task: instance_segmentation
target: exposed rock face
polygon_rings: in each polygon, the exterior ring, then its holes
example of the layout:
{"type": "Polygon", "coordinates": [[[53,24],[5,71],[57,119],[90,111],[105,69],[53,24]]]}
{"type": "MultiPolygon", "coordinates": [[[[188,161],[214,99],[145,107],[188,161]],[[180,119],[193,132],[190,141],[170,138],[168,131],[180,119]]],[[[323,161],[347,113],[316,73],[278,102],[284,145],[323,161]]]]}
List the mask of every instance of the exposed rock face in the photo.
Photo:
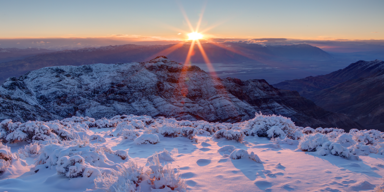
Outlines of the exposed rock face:
{"type": "Polygon", "coordinates": [[[327,75],[312,77],[308,77],[304,79],[283,82],[276,85],[277,87],[287,89],[296,90],[314,101],[318,105],[326,109],[334,112],[347,114],[350,117],[355,120],[368,129],[375,129],[384,130],[384,61],[374,60],[376,61],[359,61],[350,65],[344,69],[336,71],[327,75]]]}
{"type": "Polygon", "coordinates": [[[71,66],[49,67],[33,71],[18,78],[10,78],[0,88],[0,120],[10,118],[16,121],[61,119],[75,115],[80,116],[89,116],[95,118],[110,117],[120,114],[129,114],[172,117],[177,119],[198,120],[204,120],[216,122],[236,122],[253,118],[256,111],[265,114],[280,114],[291,118],[297,125],[308,126],[338,127],[347,129],[361,126],[345,116],[329,112],[318,107],[312,102],[302,97],[296,91],[281,91],[271,86],[264,80],[252,80],[244,81],[230,78],[224,79],[212,78],[211,75],[194,66],[186,67],[181,64],[171,61],[164,57],[158,57],[148,62],[144,63],[112,64],[98,64],[79,66],[71,66]]]}

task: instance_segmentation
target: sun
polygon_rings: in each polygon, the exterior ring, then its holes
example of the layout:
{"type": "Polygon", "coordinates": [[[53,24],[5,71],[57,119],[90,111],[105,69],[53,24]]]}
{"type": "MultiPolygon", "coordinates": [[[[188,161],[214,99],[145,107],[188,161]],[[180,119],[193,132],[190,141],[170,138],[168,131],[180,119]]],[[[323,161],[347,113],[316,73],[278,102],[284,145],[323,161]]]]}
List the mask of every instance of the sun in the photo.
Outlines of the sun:
{"type": "Polygon", "coordinates": [[[187,40],[198,40],[203,38],[203,35],[201,33],[195,32],[190,33],[188,35],[189,39],[187,40]]]}

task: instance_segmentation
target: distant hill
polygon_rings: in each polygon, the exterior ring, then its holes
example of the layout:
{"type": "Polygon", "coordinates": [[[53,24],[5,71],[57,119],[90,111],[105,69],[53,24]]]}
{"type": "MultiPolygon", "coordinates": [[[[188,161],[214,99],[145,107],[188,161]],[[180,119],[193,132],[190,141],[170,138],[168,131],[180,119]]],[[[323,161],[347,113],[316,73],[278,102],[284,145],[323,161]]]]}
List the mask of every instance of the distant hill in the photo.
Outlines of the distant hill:
{"type": "Polygon", "coordinates": [[[30,48],[24,49],[12,48],[0,48],[0,63],[5,62],[12,61],[25,58],[27,57],[34,56],[40,54],[52,52],[54,52],[55,51],[46,49],[30,48]]]}
{"type": "MultiPolygon", "coordinates": [[[[158,55],[166,55],[171,59],[178,62],[184,62],[191,44],[186,43],[171,53],[168,51],[173,45],[151,45],[149,46],[128,44],[130,45],[109,46],[105,47],[63,51],[37,55],[18,60],[0,63],[0,83],[7,78],[14,76],[19,76],[27,72],[45,67],[69,65],[77,66],[86,64],[103,63],[109,64],[133,62],[146,61],[158,55]]],[[[212,63],[230,63],[234,64],[245,63],[262,63],[270,65],[273,67],[288,67],[287,61],[296,60],[325,60],[330,58],[329,54],[318,48],[309,45],[301,44],[297,45],[275,46],[264,46],[257,44],[233,43],[223,43],[220,47],[210,43],[204,43],[203,46],[212,63]]],[[[191,61],[194,63],[206,63],[196,45],[192,53],[193,55],[191,61]]]]}
{"type": "Polygon", "coordinates": [[[314,101],[318,105],[330,111],[346,114],[367,128],[372,128],[384,130],[384,61],[374,60],[376,61],[359,61],[350,65],[343,69],[330,73],[330,74],[287,81],[273,85],[274,86],[280,89],[293,90],[297,91],[303,96],[314,101]]]}
{"type": "Polygon", "coordinates": [[[247,120],[254,117],[256,112],[261,112],[265,114],[277,114],[292,118],[296,125],[318,127],[337,127],[346,129],[355,128],[363,128],[345,115],[327,111],[317,106],[311,101],[302,97],[295,91],[282,91],[271,86],[264,80],[255,79],[244,81],[233,78],[220,79],[215,77],[195,66],[187,67],[180,63],[175,62],[163,57],[158,57],[150,61],[138,63],[110,64],[98,64],[78,66],[70,66],[48,67],[33,71],[17,78],[9,78],[0,88],[0,121],[4,119],[12,119],[16,121],[41,120],[49,120],[60,119],[73,116],[87,116],[95,118],[111,117],[120,114],[129,114],[172,117],[177,119],[196,120],[204,120],[212,122],[237,122],[247,120]]]}

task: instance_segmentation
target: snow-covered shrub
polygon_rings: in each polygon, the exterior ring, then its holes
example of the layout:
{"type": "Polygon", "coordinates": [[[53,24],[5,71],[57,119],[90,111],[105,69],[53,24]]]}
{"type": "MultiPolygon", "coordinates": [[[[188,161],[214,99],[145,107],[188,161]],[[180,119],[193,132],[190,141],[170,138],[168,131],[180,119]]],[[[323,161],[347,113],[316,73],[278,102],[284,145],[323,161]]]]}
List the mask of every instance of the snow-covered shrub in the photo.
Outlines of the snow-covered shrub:
{"type": "Polygon", "coordinates": [[[355,128],[354,129],[350,129],[349,133],[353,135],[354,134],[358,132],[359,132],[359,130],[355,128]]]}
{"type": "Polygon", "coordinates": [[[380,155],[384,155],[384,143],[379,143],[381,144],[376,145],[377,153],[378,154],[380,155]]]}
{"type": "Polygon", "coordinates": [[[321,147],[324,143],[329,141],[326,135],[318,133],[314,133],[316,134],[310,134],[303,137],[300,141],[298,146],[301,150],[306,151],[316,151],[318,147],[321,147]]]}
{"type": "Polygon", "coordinates": [[[219,128],[219,127],[214,124],[215,123],[210,123],[203,121],[205,122],[200,122],[200,123],[196,125],[195,129],[197,130],[197,134],[200,135],[202,135],[209,136],[213,134],[220,129],[219,128]]]}
{"type": "Polygon", "coordinates": [[[349,149],[342,146],[341,144],[327,141],[329,142],[327,142],[323,143],[321,147],[317,148],[318,154],[322,155],[324,156],[329,154],[342,157],[348,159],[358,159],[358,157],[353,155],[349,149]]]}
{"type": "Polygon", "coordinates": [[[158,157],[159,156],[154,156],[152,160],[149,163],[150,172],[146,173],[149,175],[149,182],[151,186],[151,189],[166,189],[163,191],[173,191],[186,192],[186,185],[182,179],[180,178],[179,174],[175,172],[176,171],[168,166],[168,165],[164,167],[162,166],[158,157]]]}
{"type": "Polygon", "coordinates": [[[160,142],[160,140],[158,136],[159,135],[153,134],[149,134],[145,133],[143,134],[139,137],[134,140],[134,143],[139,145],[140,144],[156,144],[160,142]]]}
{"type": "Polygon", "coordinates": [[[369,131],[363,130],[355,133],[354,132],[354,137],[353,137],[356,142],[361,143],[367,145],[372,145],[377,141],[375,141],[376,139],[373,134],[372,136],[369,131]]]}
{"type": "Polygon", "coordinates": [[[127,130],[122,130],[121,132],[116,135],[119,136],[121,135],[124,139],[133,140],[135,139],[140,135],[138,131],[130,129],[125,129],[127,130]]]}
{"type": "MultiPolygon", "coordinates": [[[[318,133],[323,133],[323,130],[325,130],[321,127],[319,127],[315,129],[315,132],[318,133]]],[[[307,128],[307,127],[306,126],[306,128],[307,128]]],[[[304,131],[304,130],[303,129],[303,131],[304,131]]]]}
{"type": "Polygon", "coordinates": [[[135,127],[127,121],[125,121],[118,123],[118,125],[116,127],[115,132],[120,132],[124,130],[131,130],[135,129],[135,127]]]}
{"type": "Polygon", "coordinates": [[[178,137],[181,133],[181,128],[177,127],[167,124],[162,126],[159,129],[159,133],[165,137],[178,137]]]}
{"type": "Polygon", "coordinates": [[[34,156],[40,154],[40,152],[41,146],[37,143],[32,143],[28,145],[25,145],[23,149],[19,149],[18,152],[19,154],[24,156],[25,157],[34,156]]]}
{"type": "Polygon", "coordinates": [[[135,120],[131,120],[130,122],[130,126],[131,125],[136,129],[144,129],[145,127],[145,126],[144,122],[143,122],[139,120],[133,119],[135,120]]]}
{"type": "Polygon", "coordinates": [[[171,191],[186,192],[186,185],[179,175],[173,169],[168,166],[162,166],[157,156],[153,156],[153,158],[149,162],[149,167],[140,167],[135,162],[130,161],[127,166],[121,167],[117,173],[105,174],[100,175],[95,181],[96,186],[101,189],[107,190],[113,192],[131,192],[142,191],[145,189],[152,191],[171,191]]]}
{"type": "Polygon", "coordinates": [[[189,127],[183,127],[181,130],[182,135],[185,137],[190,138],[188,139],[193,139],[196,134],[197,134],[197,130],[195,128],[189,127]]]}
{"type": "Polygon", "coordinates": [[[223,129],[218,131],[214,134],[214,137],[219,139],[220,138],[225,138],[229,140],[235,140],[239,142],[240,142],[244,139],[244,135],[243,132],[239,131],[231,130],[227,130],[223,129]]]}
{"type": "Polygon", "coordinates": [[[272,126],[267,132],[268,138],[277,138],[277,137],[281,138],[285,138],[286,136],[286,135],[283,130],[282,131],[279,127],[275,126],[272,126]]]}
{"type": "Polygon", "coordinates": [[[262,163],[262,162],[258,156],[253,152],[252,151],[250,155],[249,153],[249,158],[254,161],[258,163],[262,163]]]}
{"type": "Polygon", "coordinates": [[[174,161],[174,160],[172,153],[164,149],[163,151],[159,152],[158,152],[154,154],[149,157],[148,157],[147,161],[148,163],[153,162],[155,158],[158,158],[161,162],[162,160],[165,161],[174,161]]]}
{"type": "Polygon", "coordinates": [[[344,146],[348,147],[353,145],[357,143],[353,140],[353,136],[351,134],[347,133],[344,133],[337,136],[339,137],[336,138],[336,142],[342,144],[344,146]]]}
{"type": "Polygon", "coordinates": [[[248,152],[246,150],[242,149],[236,149],[230,154],[230,158],[233,159],[237,159],[248,158],[249,156],[248,152]]]}
{"type": "Polygon", "coordinates": [[[250,153],[252,154],[248,154],[248,152],[246,150],[242,149],[236,149],[230,154],[230,158],[233,159],[241,159],[248,158],[258,163],[261,163],[261,161],[259,157],[253,152],[250,153]]]}
{"type": "Polygon", "coordinates": [[[361,143],[358,143],[350,147],[350,149],[352,153],[352,154],[360,156],[366,156],[373,152],[377,152],[376,148],[372,147],[374,146],[365,145],[361,143]]]}
{"type": "Polygon", "coordinates": [[[84,161],[85,161],[84,158],[78,155],[76,155],[71,157],[67,156],[63,156],[60,158],[59,159],[57,163],[56,169],[58,173],[67,177],[72,178],[78,177],[82,175],[86,167],[85,168],[84,161]]]}
{"type": "Polygon", "coordinates": [[[97,188],[103,189],[112,192],[135,192],[140,190],[140,185],[145,179],[145,181],[149,180],[149,179],[148,175],[144,172],[143,167],[138,166],[137,164],[132,161],[129,161],[127,165],[123,165],[123,167],[118,169],[120,170],[119,171],[115,173],[107,174],[103,174],[99,176],[99,177],[95,179],[95,184],[97,188]]]}
{"type": "Polygon", "coordinates": [[[15,157],[14,156],[11,152],[9,147],[5,146],[0,142],[0,174],[6,171],[9,166],[11,165],[12,161],[15,157]]]}
{"type": "Polygon", "coordinates": [[[95,127],[100,128],[109,128],[116,127],[117,125],[117,121],[111,120],[105,119],[107,118],[101,118],[103,119],[99,119],[94,122],[95,127]]]}
{"type": "Polygon", "coordinates": [[[266,137],[271,138],[276,137],[280,137],[282,138],[286,136],[290,138],[293,138],[297,129],[293,122],[288,118],[282,116],[270,115],[265,115],[257,114],[257,112],[255,118],[252,119],[247,121],[245,126],[243,127],[246,129],[250,129],[246,131],[243,133],[249,134],[246,136],[254,136],[256,135],[260,137],[266,137]],[[273,130],[268,133],[268,131],[272,128],[273,130]]]}
{"type": "Polygon", "coordinates": [[[222,147],[217,151],[223,156],[231,154],[236,148],[234,146],[230,145],[226,145],[222,147]]]}
{"type": "Polygon", "coordinates": [[[311,134],[317,132],[317,129],[320,131],[324,130],[321,128],[317,128],[316,130],[310,127],[306,127],[301,131],[305,134],[311,134]]]}
{"type": "Polygon", "coordinates": [[[127,160],[129,158],[128,153],[126,150],[117,150],[113,153],[118,156],[123,160],[127,160]]]}
{"type": "Polygon", "coordinates": [[[72,178],[77,177],[90,177],[94,178],[103,173],[110,173],[116,171],[120,165],[108,159],[107,154],[113,155],[120,152],[114,152],[109,148],[105,146],[91,145],[85,146],[73,145],[75,144],[69,145],[52,144],[44,146],[41,150],[41,153],[37,160],[36,169],[46,168],[51,167],[56,168],[57,172],[62,175],[72,178]]]}

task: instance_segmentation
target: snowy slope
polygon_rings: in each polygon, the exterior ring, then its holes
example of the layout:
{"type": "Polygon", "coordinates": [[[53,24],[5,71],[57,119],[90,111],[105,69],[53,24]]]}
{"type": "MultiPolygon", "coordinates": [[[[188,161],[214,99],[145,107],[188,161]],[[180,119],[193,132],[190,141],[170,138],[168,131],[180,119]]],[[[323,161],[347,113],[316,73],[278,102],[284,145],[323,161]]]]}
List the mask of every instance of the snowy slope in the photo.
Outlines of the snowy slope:
{"type": "Polygon", "coordinates": [[[298,127],[290,119],[280,116],[272,116],[258,115],[254,118],[240,123],[211,123],[204,121],[178,121],[174,119],[162,118],[154,119],[148,116],[122,116],[96,120],[92,118],[76,117],[46,122],[40,121],[31,121],[24,123],[7,120],[0,122],[0,136],[4,144],[0,144],[0,191],[141,191],[315,191],[370,191],[384,189],[384,133],[374,130],[360,130],[352,129],[346,134],[343,129],[298,127]]]}
{"type": "Polygon", "coordinates": [[[79,66],[71,66],[49,67],[33,71],[18,78],[9,78],[0,88],[0,120],[11,119],[16,121],[61,119],[73,116],[87,116],[95,118],[112,117],[116,115],[127,114],[173,117],[179,120],[204,120],[212,122],[236,122],[246,120],[254,117],[255,112],[261,112],[265,114],[278,114],[292,118],[298,125],[307,126],[339,127],[348,129],[353,128],[362,128],[358,124],[344,115],[329,112],[322,109],[293,91],[281,91],[271,86],[264,80],[253,80],[243,81],[231,78],[219,79],[213,77],[196,66],[186,67],[181,64],[169,60],[165,57],[158,57],[148,62],[142,63],[112,64],[98,64],[79,66]]]}

